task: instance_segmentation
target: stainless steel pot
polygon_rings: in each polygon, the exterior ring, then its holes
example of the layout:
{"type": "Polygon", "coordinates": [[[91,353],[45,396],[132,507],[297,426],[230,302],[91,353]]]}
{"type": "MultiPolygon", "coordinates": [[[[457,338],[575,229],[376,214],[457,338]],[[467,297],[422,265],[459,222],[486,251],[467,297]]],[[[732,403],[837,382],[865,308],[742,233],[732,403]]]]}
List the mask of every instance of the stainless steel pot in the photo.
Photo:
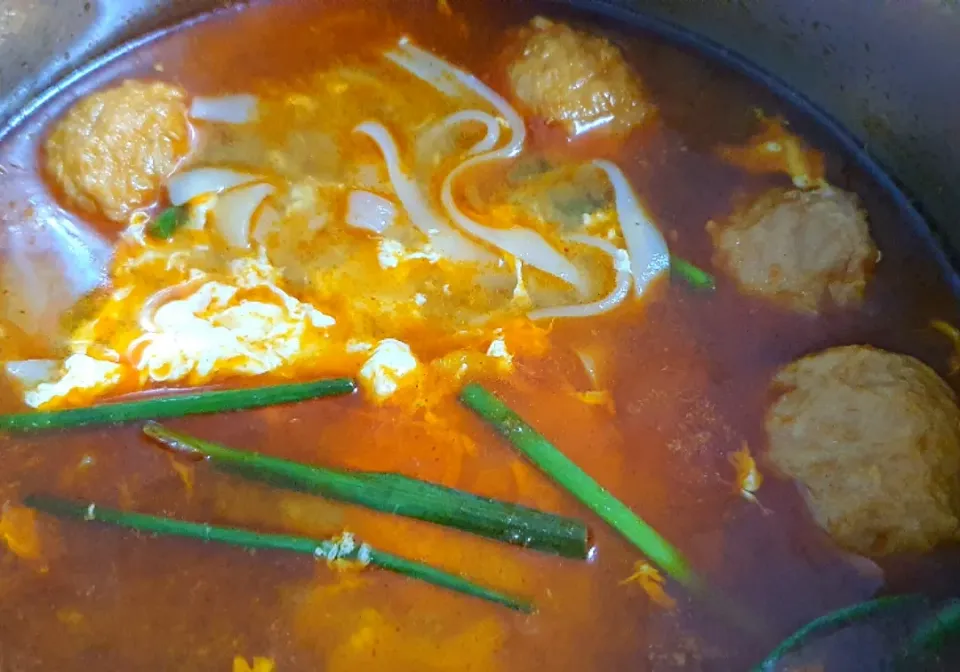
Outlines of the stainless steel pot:
{"type": "MultiPolygon", "coordinates": [[[[840,120],[900,182],[960,259],[960,40],[960,1],[952,0],[662,0],[554,0],[558,2],[635,9],[698,33],[762,66],[840,120]]],[[[14,117],[33,96],[80,65],[125,40],[203,10],[226,4],[224,0],[0,0],[0,121],[14,117]]]]}
{"type": "MultiPolygon", "coordinates": [[[[614,11],[638,11],[704,37],[760,66],[837,119],[899,181],[944,240],[955,261],[960,255],[960,0],[552,0],[559,4],[574,4],[614,11]]],[[[94,58],[127,40],[211,8],[234,3],[227,0],[0,0],[0,134],[23,113],[38,94],[94,58]]],[[[435,0],[395,0],[399,2],[431,2],[435,0]]]]}

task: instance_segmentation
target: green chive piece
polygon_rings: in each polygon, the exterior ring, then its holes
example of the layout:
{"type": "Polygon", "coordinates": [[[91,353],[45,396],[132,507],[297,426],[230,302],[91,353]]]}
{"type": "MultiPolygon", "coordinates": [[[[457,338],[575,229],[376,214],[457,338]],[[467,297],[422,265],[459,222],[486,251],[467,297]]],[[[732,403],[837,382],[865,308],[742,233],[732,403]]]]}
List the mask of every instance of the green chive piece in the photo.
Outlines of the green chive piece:
{"type": "Polygon", "coordinates": [[[340,378],[309,382],[230,390],[205,391],[126,402],[104,404],[92,407],[45,412],[41,411],[6,415],[0,415],[0,432],[27,432],[51,429],[61,429],[95,425],[109,425],[151,419],[180,417],[190,415],[229,412],[299,402],[311,399],[349,394],[355,391],[353,380],[340,378]]]}
{"type": "Polygon", "coordinates": [[[813,639],[832,634],[852,624],[866,620],[878,614],[891,610],[897,610],[912,606],[918,606],[925,603],[925,598],[918,595],[882,597],[871,601],[858,603],[832,612],[816,619],[802,627],[786,639],[758,665],[752,668],[751,672],[772,672],[783,658],[804,647],[813,639]]]}
{"type": "Polygon", "coordinates": [[[622,503],[601,486],[494,395],[477,384],[469,384],[461,391],[460,401],[487,422],[539,468],[615,529],[666,573],[683,585],[690,587],[700,586],[700,581],[678,550],[622,503]]]}
{"type": "Polygon", "coordinates": [[[534,607],[530,602],[501,593],[427,565],[378,551],[358,542],[346,542],[346,536],[332,540],[321,540],[292,536],[260,533],[244,529],[189,522],[144,514],[120,511],[99,506],[93,503],[81,503],[48,496],[30,495],[24,501],[26,506],[53,516],[117,526],[155,535],[188,538],[254,550],[281,550],[311,556],[318,559],[353,561],[371,565],[444,588],[499,604],[520,612],[531,613],[534,607]]]}
{"type": "Polygon", "coordinates": [[[181,206],[174,206],[164,210],[147,225],[146,229],[148,234],[153,238],[165,240],[169,240],[173,235],[187,220],[187,212],[185,208],[181,206]]]}
{"type": "Polygon", "coordinates": [[[590,551],[589,533],[585,524],[581,521],[514,504],[478,496],[462,491],[395,474],[359,472],[328,469],[235,449],[175,432],[155,423],[147,423],[144,433],[175,453],[191,457],[205,457],[215,466],[251,479],[388,513],[417,519],[467,532],[514,545],[571,558],[585,559],[590,551]]]}
{"type": "Polygon", "coordinates": [[[466,579],[431,566],[374,549],[370,549],[370,564],[375,566],[407,577],[416,579],[466,595],[480,598],[523,613],[532,613],[537,609],[529,600],[513,597],[479,585],[466,579]]]}
{"type": "Polygon", "coordinates": [[[691,263],[679,257],[672,255],[670,259],[670,271],[672,276],[682,280],[693,289],[701,291],[714,291],[716,287],[715,277],[691,263]]]}
{"type": "Polygon", "coordinates": [[[925,621],[914,631],[898,658],[896,669],[903,672],[913,672],[919,669],[923,669],[923,661],[952,641],[956,641],[960,636],[960,600],[951,600],[931,617],[925,621]]]}
{"type": "Polygon", "coordinates": [[[699,600],[701,604],[741,629],[755,636],[763,631],[763,626],[754,616],[725,595],[709,587],[677,549],[626,506],[601,486],[494,395],[477,384],[469,384],[461,392],[460,401],[488,423],[541,470],[569,492],[606,522],[664,572],[675,580],[699,600]]]}

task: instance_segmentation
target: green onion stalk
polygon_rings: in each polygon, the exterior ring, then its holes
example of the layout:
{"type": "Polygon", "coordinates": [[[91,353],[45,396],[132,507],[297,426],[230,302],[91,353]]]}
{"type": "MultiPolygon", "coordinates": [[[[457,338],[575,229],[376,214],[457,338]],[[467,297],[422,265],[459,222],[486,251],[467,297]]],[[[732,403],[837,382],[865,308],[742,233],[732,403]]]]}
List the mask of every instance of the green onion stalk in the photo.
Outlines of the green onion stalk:
{"type": "Polygon", "coordinates": [[[761,630],[753,617],[724,595],[709,588],[684,557],[674,546],[624,504],[600,485],[493,394],[477,384],[468,384],[460,393],[461,402],[485,421],[541,470],[596,514],[648,558],[660,569],[697,597],[709,608],[748,632],[755,634],[761,630]]]}
{"type": "Polygon", "coordinates": [[[672,277],[680,279],[693,289],[703,291],[712,291],[716,289],[716,280],[712,275],[680,257],[671,254],[670,263],[670,270],[672,277]]]}
{"type": "Polygon", "coordinates": [[[642,552],[662,570],[684,586],[699,585],[699,580],[679,551],[637,515],[600,485],[494,395],[477,384],[469,384],[462,391],[460,397],[461,402],[481,417],[538,467],[611,526],[642,552]]]}
{"type": "Polygon", "coordinates": [[[306,555],[333,563],[339,561],[377,567],[463,594],[501,605],[520,612],[530,613],[534,610],[531,602],[510,596],[431,566],[380,551],[357,541],[348,532],[331,540],[319,540],[302,537],[261,533],[238,528],[216,526],[106,508],[93,503],[81,503],[48,496],[32,495],[24,500],[25,505],[35,510],[61,518],[93,522],[120,527],[154,535],[187,538],[233,546],[251,550],[271,550],[284,551],[306,555]]]}
{"type": "Polygon", "coordinates": [[[164,210],[146,226],[146,230],[149,235],[154,238],[164,240],[169,240],[173,236],[175,232],[185,224],[187,220],[187,212],[185,208],[181,206],[174,206],[164,210]]]}
{"type": "Polygon", "coordinates": [[[413,518],[475,534],[510,544],[571,558],[586,559],[590,549],[588,529],[582,521],[539,511],[535,509],[478,496],[458,490],[395,474],[359,472],[329,469],[235,449],[175,432],[155,423],[149,423],[143,428],[146,434],[174,453],[190,458],[206,459],[216,467],[250,479],[357,505],[396,515],[413,518]]]}
{"type": "Polygon", "coordinates": [[[751,672],[773,672],[782,659],[808,645],[811,641],[837,632],[848,626],[862,622],[880,614],[923,605],[926,601],[924,597],[916,595],[886,597],[859,603],[833,611],[808,623],[792,634],[779,645],[759,664],[751,669],[751,672]]]}
{"type": "Polygon", "coordinates": [[[350,394],[355,391],[355,384],[349,379],[339,378],[318,381],[229,390],[212,390],[115,403],[108,403],[85,408],[0,415],[0,432],[21,433],[53,429],[64,429],[95,425],[110,425],[152,419],[171,418],[200,414],[211,414],[243,410],[300,402],[312,399],[350,394]]]}
{"type": "Polygon", "coordinates": [[[896,669],[900,672],[914,672],[922,667],[923,663],[946,645],[960,641],[960,600],[951,600],[944,605],[931,617],[925,621],[914,631],[898,657],[896,669]]]}

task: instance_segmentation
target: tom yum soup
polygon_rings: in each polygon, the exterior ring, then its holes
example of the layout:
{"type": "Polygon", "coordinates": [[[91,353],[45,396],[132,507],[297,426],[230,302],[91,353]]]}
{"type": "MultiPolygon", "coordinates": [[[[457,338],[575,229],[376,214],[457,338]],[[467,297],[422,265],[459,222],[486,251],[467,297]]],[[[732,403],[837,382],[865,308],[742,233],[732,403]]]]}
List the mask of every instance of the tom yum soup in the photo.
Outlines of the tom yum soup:
{"type": "Polygon", "coordinates": [[[2,414],[0,418],[0,668],[15,670],[431,670],[717,670],[778,669],[869,669],[850,662],[900,656],[914,671],[932,650],[917,628],[957,622],[949,557],[959,526],[960,413],[953,387],[960,357],[957,306],[938,253],[896,204],[833,140],[751,83],[648,33],[619,32],[588,15],[553,15],[546,6],[451,2],[261,3],[212,14],[128,49],[49,98],[2,139],[2,414]],[[900,624],[893,635],[820,647],[820,625],[778,649],[779,642],[809,621],[823,616],[832,633],[900,624]]]}

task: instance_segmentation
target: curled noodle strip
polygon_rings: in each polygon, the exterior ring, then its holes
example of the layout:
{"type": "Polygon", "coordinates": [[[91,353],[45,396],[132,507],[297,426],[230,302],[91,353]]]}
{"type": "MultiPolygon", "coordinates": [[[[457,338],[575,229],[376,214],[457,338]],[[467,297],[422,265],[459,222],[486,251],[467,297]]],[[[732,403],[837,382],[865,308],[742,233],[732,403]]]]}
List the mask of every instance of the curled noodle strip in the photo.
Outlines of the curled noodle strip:
{"type": "Polygon", "coordinates": [[[526,130],[522,117],[509,104],[506,100],[473,75],[457,68],[427,51],[416,46],[405,36],[399,41],[397,49],[387,52],[387,58],[442,92],[452,96],[473,93],[494,107],[511,132],[511,141],[503,150],[511,157],[519,154],[525,142],[526,130]]]}
{"type": "Polygon", "coordinates": [[[470,109],[453,113],[444,118],[426,133],[422,139],[423,143],[427,145],[434,144],[438,136],[444,135],[461,124],[468,123],[474,123],[482,125],[485,130],[485,136],[466,151],[467,156],[471,156],[491,151],[500,141],[501,126],[497,118],[485,112],[470,109]]]}
{"type": "Polygon", "coordinates": [[[528,313],[528,317],[533,320],[538,320],[564,318],[584,318],[606,313],[620,305],[628,297],[632,279],[630,259],[628,253],[618,248],[609,242],[597,237],[579,234],[568,236],[569,241],[593,247],[602,251],[611,257],[616,274],[616,281],[613,289],[609,294],[595,302],[580,304],[539,309],[528,313]]]}
{"type": "Polygon", "coordinates": [[[485,262],[492,261],[493,256],[467,239],[436,215],[430,207],[416,182],[405,173],[402,167],[398,148],[391,134],[382,124],[375,122],[365,122],[355,127],[354,132],[366,135],[377,144],[384,158],[390,180],[399,199],[414,224],[430,241],[435,250],[444,256],[454,260],[464,261],[485,262]]]}
{"type": "MultiPolygon", "coordinates": [[[[456,91],[471,92],[494,107],[511,133],[509,141],[498,149],[479,152],[477,148],[489,143],[490,134],[470,151],[472,156],[451,171],[442,182],[441,201],[450,218],[466,233],[515,257],[527,264],[567,282],[582,292],[586,292],[586,282],[581,272],[538,233],[524,228],[499,229],[482,225],[464,213],[456,202],[453,190],[455,182],[461,175],[482,164],[512,158],[521,153],[526,137],[526,129],[522,117],[499,95],[474,76],[413,45],[408,39],[404,37],[396,50],[388,52],[388,58],[445,93],[456,91]]],[[[467,118],[455,119],[455,115],[446,121],[461,123],[467,118]]]]}
{"type": "Polygon", "coordinates": [[[670,269],[670,256],[665,240],[645,210],[625,175],[617,165],[607,160],[596,160],[592,163],[604,172],[614,188],[617,216],[630,258],[636,296],[641,296],[655,279],[670,269]]]}

